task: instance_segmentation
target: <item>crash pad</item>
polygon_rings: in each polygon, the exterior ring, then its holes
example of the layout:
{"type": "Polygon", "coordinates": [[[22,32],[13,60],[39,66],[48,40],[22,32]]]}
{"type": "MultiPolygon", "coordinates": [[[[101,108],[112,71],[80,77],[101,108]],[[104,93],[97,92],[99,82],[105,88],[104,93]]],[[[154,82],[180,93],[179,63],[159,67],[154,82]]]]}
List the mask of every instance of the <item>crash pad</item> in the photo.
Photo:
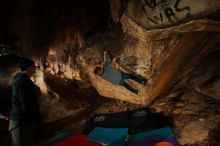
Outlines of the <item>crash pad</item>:
{"type": "Polygon", "coordinates": [[[173,124],[172,119],[169,117],[159,113],[154,113],[148,108],[142,108],[140,109],[139,109],[128,111],[113,113],[99,114],[95,115],[86,122],[85,127],[83,131],[84,134],[89,134],[95,127],[110,128],[128,128],[128,133],[131,134],[148,131],[168,126],[172,128],[173,124]]]}
{"type": "Polygon", "coordinates": [[[49,145],[50,146],[101,146],[100,144],[95,142],[91,142],[87,141],[87,139],[88,135],[74,135],[76,136],[72,136],[62,140],[62,141],[57,142],[49,145]]]}
{"type": "Polygon", "coordinates": [[[110,146],[124,146],[125,142],[126,137],[127,139],[128,132],[128,128],[106,128],[96,127],[89,135],[87,140],[89,141],[98,142],[104,144],[106,144],[110,146]]]}

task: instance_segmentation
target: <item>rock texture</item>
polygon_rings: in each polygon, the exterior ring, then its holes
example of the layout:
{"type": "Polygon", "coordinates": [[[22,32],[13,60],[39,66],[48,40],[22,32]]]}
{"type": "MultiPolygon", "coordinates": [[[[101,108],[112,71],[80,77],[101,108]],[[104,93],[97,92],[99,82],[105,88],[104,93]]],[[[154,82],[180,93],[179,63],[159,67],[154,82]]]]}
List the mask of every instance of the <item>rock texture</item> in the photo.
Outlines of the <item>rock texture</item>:
{"type": "Polygon", "coordinates": [[[194,33],[180,34],[177,36],[166,39],[151,41],[147,43],[137,39],[130,36],[124,36],[123,42],[121,44],[120,50],[120,54],[113,59],[113,64],[115,68],[117,68],[123,72],[125,72],[138,75],[148,80],[148,85],[142,85],[133,81],[128,80],[129,84],[139,91],[138,94],[134,94],[123,87],[110,84],[109,82],[96,75],[95,75],[94,71],[97,66],[102,66],[101,60],[102,62],[101,53],[105,50],[102,48],[108,48],[104,43],[100,46],[95,44],[93,47],[86,48],[87,51],[82,52],[78,57],[79,64],[81,64],[83,69],[88,75],[93,85],[102,96],[128,101],[133,103],[145,105],[149,105],[155,98],[168,89],[172,86],[175,81],[179,79],[179,75],[184,74],[184,68],[190,70],[209,54],[213,52],[218,49],[219,43],[219,33],[195,32],[194,33]],[[100,50],[98,53],[89,57],[89,50],[94,50],[91,52],[96,52],[95,50],[100,50]],[[101,89],[106,86],[105,90],[101,89]],[[91,59],[92,56],[95,58],[91,59]],[[195,41],[190,41],[193,39],[195,41]]]}
{"type": "Polygon", "coordinates": [[[41,94],[40,98],[41,112],[45,123],[62,119],[71,116],[69,130],[75,129],[79,132],[85,118],[71,125],[73,117],[78,118],[80,114],[91,108],[98,108],[97,110],[88,114],[122,111],[141,107],[148,106],[156,112],[162,112],[173,117],[175,122],[174,131],[181,145],[219,145],[219,119],[220,111],[219,107],[220,87],[219,55],[220,37],[219,12],[220,8],[219,0],[203,0],[199,2],[195,0],[128,0],[115,0],[90,2],[89,0],[84,0],[57,2],[32,0],[28,2],[15,0],[12,4],[5,0],[0,7],[1,12],[0,33],[0,43],[10,45],[11,49],[1,46],[0,55],[0,79],[1,101],[8,102],[10,89],[10,79],[18,69],[17,64],[21,56],[26,56],[35,60],[38,70],[33,80],[39,87],[41,94]],[[147,84],[140,84],[132,80],[125,80],[129,85],[138,90],[136,94],[119,85],[114,85],[94,72],[97,66],[103,68],[104,52],[108,52],[112,58],[112,65],[116,70],[134,75],[147,80],[147,84]],[[106,97],[117,100],[100,99],[100,95],[106,97]]]}
{"type": "MultiPolygon", "coordinates": [[[[69,7],[73,3],[65,2],[61,7],[52,7],[48,9],[44,9],[49,2],[41,2],[37,3],[33,1],[29,3],[26,8],[27,12],[32,9],[32,5],[36,7],[33,14],[31,13],[22,17],[30,28],[22,39],[28,38],[27,43],[20,41],[23,45],[23,50],[16,50],[20,53],[32,56],[41,67],[46,71],[65,80],[77,80],[82,88],[90,86],[85,75],[89,75],[89,78],[99,78],[91,74],[95,68],[91,69],[91,66],[102,65],[104,51],[110,51],[113,59],[113,67],[123,72],[130,73],[148,80],[148,85],[142,85],[130,80],[126,81],[134,88],[139,90],[138,94],[134,94],[122,87],[118,86],[110,85],[101,79],[92,82],[93,85],[100,84],[99,86],[110,87],[105,89],[114,88],[115,93],[110,95],[108,90],[104,93],[95,86],[101,95],[144,105],[148,105],[159,95],[169,89],[178,78],[183,71],[183,65],[190,69],[210,53],[218,49],[219,31],[219,24],[217,15],[219,11],[218,1],[214,0],[209,2],[209,7],[205,4],[209,1],[203,0],[199,6],[195,1],[168,0],[162,1],[153,1],[143,0],[138,2],[133,0],[127,1],[120,1],[109,1],[109,8],[104,1],[102,6],[108,7],[115,22],[121,22],[123,33],[120,29],[120,25],[114,25],[110,23],[105,28],[105,30],[101,30],[88,39],[94,31],[92,29],[107,21],[104,17],[107,11],[103,15],[98,12],[104,10],[101,7],[93,12],[101,15],[100,21],[93,16],[84,23],[84,16],[87,16],[92,8],[82,10],[82,13],[75,13],[83,20],[76,23],[69,14],[70,10],[63,12],[62,10],[69,7]],[[54,29],[50,31],[50,41],[37,43],[43,46],[36,45],[34,37],[28,37],[30,33],[38,30],[37,26],[29,24],[31,15],[37,24],[42,22],[42,29],[47,29],[48,24],[44,23],[38,17],[37,13],[42,6],[42,10],[39,14],[48,18],[56,18],[63,19],[70,23],[61,29],[61,24],[53,27],[54,29]],[[28,47],[33,48],[33,52],[27,52],[28,47]],[[54,12],[62,12],[60,15],[54,12]],[[41,49],[34,49],[38,46],[41,49]],[[84,71],[88,69],[91,71],[84,71]]],[[[18,28],[11,29],[13,25],[6,27],[5,23],[1,26],[14,31],[16,35],[20,34],[18,28]]],[[[87,3],[86,0],[82,2],[76,1],[75,3],[79,6],[87,3]]],[[[15,38],[15,46],[20,40],[15,38]]],[[[40,31],[38,36],[44,35],[40,31]]],[[[5,1],[5,6],[10,6],[5,1]]],[[[13,11],[12,16],[18,9],[13,11]]],[[[60,3],[55,3],[56,6],[60,3]]],[[[1,34],[6,34],[7,31],[1,34]]],[[[55,20],[50,22],[56,22],[55,20]]]]}
{"type": "MultiPolygon", "coordinates": [[[[133,36],[126,36],[120,46],[116,46],[120,49],[121,54],[113,58],[113,65],[122,71],[139,75],[148,80],[148,84],[144,86],[130,80],[128,82],[131,86],[139,91],[136,95],[119,86],[115,86],[110,84],[94,74],[94,71],[98,62],[95,64],[90,62],[86,57],[80,56],[83,68],[85,69],[93,85],[102,96],[118,99],[144,105],[145,106],[149,105],[154,99],[169,88],[178,78],[184,72],[182,66],[185,65],[185,68],[192,69],[200,61],[210,53],[218,49],[219,42],[215,40],[219,40],[219,23],[211,20],[199,21],[194,19],[202,19],[202,17],[217,13],[219,8],[214,5],[212,10],[207,7],[204,7],[207,1],[204,1],[200,8],[194,0],[184,4],[180,1],[129,1],[126,6],[126,9],[123,15],[120,19],[123,27],[123,31],[133,36]],[[166,16],[166,20],[163,22],[154,24],[155,28],[150,26],[151,19],[148,18],[154,14],[158,13],[159,9],[161,17],[166,16]],[[174,24],[188,22],[184,24],[166,29],[154,29],[159,27],[161,28],[174,25],[174,24]],[[192,13],[188,12],[186,16],[178,13],[185,10],[192,11],[192,13]],[[145,5],[152,8],[151,13],[145,11],[145,5]],[[179,5],[189,4],[190,8],[185,6],[181,11],[179,5]],[[173,11],[174,7],[177,15],[176,17],[173,11]],[[155,35],[161,35],[156,39],[155,35]],[[101,87],[107,87],[103,91],[101,87]],[[150,31],[148,28],[149,25],[150,31]]],[[[211,4],[217,4],[217,1],[211,1],[211,4]]],[[[95,43],[93,49],[97,48],[96,47],[95,43]]],[[[102,48],[105,48],[104,43],[102,48]]]]}

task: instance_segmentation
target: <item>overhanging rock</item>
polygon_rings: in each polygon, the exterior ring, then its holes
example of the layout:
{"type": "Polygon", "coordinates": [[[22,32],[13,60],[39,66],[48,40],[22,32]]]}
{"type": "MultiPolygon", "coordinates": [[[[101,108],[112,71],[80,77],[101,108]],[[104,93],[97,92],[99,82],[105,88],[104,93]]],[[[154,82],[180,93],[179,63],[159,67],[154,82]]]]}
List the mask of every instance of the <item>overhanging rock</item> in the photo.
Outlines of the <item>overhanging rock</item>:
{"type": "Polygon", "coordinates": [[[90,79],[93,85],[101,95],[111,98],[118,99],[145,106],[149,105],[155,98],[169,89],[182,73],[187,69],[191,69],[209,54],[215,51],[220,44],[220,34],[219,36],[220,27],[217,16],[220,6],[219,1],[215,0],[210,1],[204,0],[199,3],[196,1],[166,0],[150,1],[152,0],[144,0],[140,1],[130,0],[127,4],[125,10],[120,18],[120,22],[122,23],[122,28],[125,34],[129,34],[123,39],[120,55],[113,57],[113,66],[124,72],[135,74],[140,76],[148,80],[148,85],[143,85],[131,80],[126,80],[133,88],[138,90],[137,94],[132,93],[122,86],[112,84],[100,77],[94,74],[95,69],[97,64],[86,64],[86,57],[80,57],[83,67],[90,79]]]}

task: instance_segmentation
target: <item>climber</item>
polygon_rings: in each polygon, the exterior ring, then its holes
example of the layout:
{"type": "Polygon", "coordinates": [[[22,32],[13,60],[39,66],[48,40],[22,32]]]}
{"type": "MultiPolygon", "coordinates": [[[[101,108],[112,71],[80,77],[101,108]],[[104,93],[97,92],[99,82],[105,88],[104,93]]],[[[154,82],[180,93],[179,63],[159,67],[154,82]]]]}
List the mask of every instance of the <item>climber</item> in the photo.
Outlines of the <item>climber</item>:
{"type": "Polygon", "coordinates": [[[12,143],[17,146],[32,146],[34,143],[35,138],[37,134],[40,124],[40,113],[38,104],[37,95],[34,83],[30,80],[30,78],[35,72],[35,62],[32,60],[25,58],[20,62],[19,68],[20,67],[21,72],[18,73],[13,77],[12,82],[12,107],[9,118],[10,119],[9,124],[9,131],[11,132],[12,138],[12,143]]]}
{"type": "Polygon", "coordinates": [[[146,84],[146,80],[144,79],[142,79],[134,75],[122,72],[117,70],[112,67],[112,62],[110,54],[108,52],[104,52],[104,57],[103,68],[99,67],[97,67],[94,71],[95,74],[101,76],[102,76],[102,78],[108,81],[114,85],[119,85],[123,86],[130,91],[137,94],[138,92],[139,91],[133,88],[127,83],[126,82],[127,79],[131,79],[137,82],[145,85],[146,84]]]}

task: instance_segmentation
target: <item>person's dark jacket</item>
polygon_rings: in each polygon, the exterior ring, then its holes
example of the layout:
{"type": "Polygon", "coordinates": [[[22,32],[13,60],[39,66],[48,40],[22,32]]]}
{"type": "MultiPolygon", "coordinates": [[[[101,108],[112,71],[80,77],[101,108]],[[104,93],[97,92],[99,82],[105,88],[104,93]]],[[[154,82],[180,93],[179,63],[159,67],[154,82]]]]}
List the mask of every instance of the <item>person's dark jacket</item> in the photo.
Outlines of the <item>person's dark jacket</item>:
{"type": "Polygon", "coordinates": [[[10,120],[21,121],[27,121],[39,123],[40,121],[40,114],[38,102],[37,95],[34,83],[31,81],[25,73],[17,73],[12,80],[12,109],[10,115],[10,120]]]}

